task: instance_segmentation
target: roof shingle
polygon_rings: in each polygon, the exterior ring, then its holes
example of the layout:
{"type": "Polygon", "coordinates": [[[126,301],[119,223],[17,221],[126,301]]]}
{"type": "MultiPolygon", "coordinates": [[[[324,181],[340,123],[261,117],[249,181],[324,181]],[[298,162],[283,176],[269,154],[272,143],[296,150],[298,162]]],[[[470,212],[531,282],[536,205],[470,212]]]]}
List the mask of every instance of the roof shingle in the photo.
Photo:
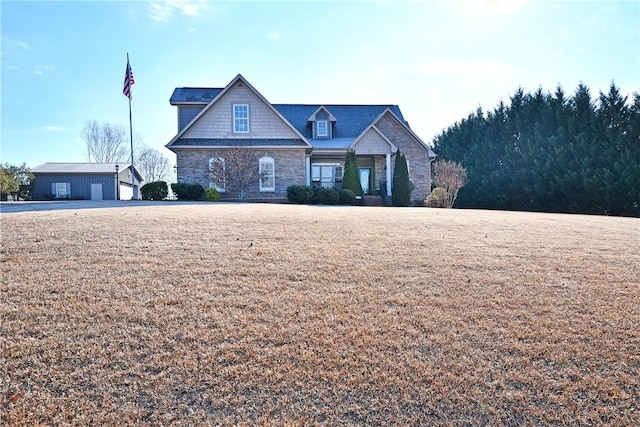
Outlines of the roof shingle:
{"type": "Polygon", "coordinates": [[[233,146],[244,147],[276,146],[280,147],[309,147],[300,139],[218,139],[191,138],[180,138],[173,143],[174,146],[192,146],[215,147],[229,146],[232,144],[233,146]]]}
{"type": "MultiPolygon", "coordinates": [[[[345,148],[381,115],[387,108],[402,121],[406,123],[398,106],[390,104],[370,105],[308,104],[272,104],[275,109],[305,138],[316,148],[345,148]],[[332,131],[332,140],[313,140],[312,128],[308,121],[309,117],[322,106],[335,117],[336,121],[332,131]]],[[[215,98],[224,89],[220,88],[176,88],[170,99],[171,105],[190,104],[196,103],[205,105],[215,98]]],[[[298,143],[291,143],[298,140],[233,140],[238,145],[305,145],[302,141],[298,143]]],[[[205,146],[227,145],[230,141],[207,139],[202,140],[190,139],[179,139],[172,144],[176,146],[194,145],[205,146]]]]}

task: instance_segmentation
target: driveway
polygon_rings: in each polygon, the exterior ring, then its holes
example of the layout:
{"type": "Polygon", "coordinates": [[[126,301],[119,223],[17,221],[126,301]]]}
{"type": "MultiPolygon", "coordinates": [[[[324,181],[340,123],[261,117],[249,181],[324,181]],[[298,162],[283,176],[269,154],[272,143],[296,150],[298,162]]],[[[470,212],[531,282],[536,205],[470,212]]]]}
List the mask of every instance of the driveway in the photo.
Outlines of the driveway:
{"type": "Polygon", "coordinates": [[[0,213],[32,212],[37,211],[64,210],[92,209],[152,206],[187,204],[191,205],[206,202],[157,201],[144,201],[140,200],[118,201],[94,201],[84,200],[74,201],[35,201],[3,202],[0,203],[0,213]]]}

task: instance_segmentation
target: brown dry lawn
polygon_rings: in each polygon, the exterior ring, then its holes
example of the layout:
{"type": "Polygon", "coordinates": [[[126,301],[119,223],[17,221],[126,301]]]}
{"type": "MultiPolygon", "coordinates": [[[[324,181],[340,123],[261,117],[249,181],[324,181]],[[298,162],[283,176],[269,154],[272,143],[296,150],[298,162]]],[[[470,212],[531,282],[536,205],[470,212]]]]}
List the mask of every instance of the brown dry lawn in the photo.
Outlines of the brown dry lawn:
{"type": "Polygon", "coordinates": [[[0,425],[319,425],[640,425],[640,220],[630,218],[409,208],[317,207],[285,205],[199,204],[1,214],[0,425]]]}

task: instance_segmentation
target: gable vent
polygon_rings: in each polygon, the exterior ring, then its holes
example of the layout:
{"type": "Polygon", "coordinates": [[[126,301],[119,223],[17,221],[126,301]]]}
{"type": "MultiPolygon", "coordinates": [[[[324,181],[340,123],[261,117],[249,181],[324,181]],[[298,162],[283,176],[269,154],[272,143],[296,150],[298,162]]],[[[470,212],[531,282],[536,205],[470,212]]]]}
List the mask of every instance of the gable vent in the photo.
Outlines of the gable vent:
{"type": "Polygon", "coordinates": [[[243,84],[244,83],[239,81],[235,86],[237,88],[243,88],[246,86],[243,84]]]}

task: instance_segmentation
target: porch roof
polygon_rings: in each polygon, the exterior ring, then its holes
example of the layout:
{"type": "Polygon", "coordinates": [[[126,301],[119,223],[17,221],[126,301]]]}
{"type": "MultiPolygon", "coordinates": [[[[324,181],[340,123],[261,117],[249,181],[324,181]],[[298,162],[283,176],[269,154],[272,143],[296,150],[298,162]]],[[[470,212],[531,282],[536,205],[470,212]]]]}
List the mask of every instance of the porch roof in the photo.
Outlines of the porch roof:
{"type": "Polygon", "coordinates": [[[314,149],[334,149],[347,149],[354,142],[355,138],[334,138],[332,139],[308,139],[309,143],[311,143],[314,149]]]}
{"type": "Polygon", "coordinates": [[[216,139],[194,138],[180,138],[173,143],[173,146],[192,146],[215,147],[227,147],[231,146],[236,147],[258,147],[262,146],[281,147],[309,147],[302,139],[238,139],[234,138],[230,139],[216,139]]]}

